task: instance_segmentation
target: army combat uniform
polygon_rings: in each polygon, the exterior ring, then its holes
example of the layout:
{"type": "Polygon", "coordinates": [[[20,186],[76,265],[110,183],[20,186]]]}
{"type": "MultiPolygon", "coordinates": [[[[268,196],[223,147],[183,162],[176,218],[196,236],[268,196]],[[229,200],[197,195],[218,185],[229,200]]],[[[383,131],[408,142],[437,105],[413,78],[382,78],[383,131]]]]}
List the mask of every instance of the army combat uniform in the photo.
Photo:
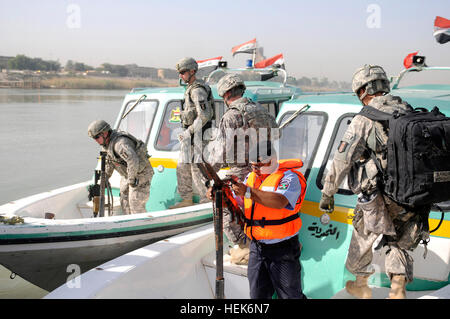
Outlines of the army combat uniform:
{"type": "Polygon", "coordinates": [[[204,134],[206,130],[211,129],[211,123],[213,116],[213,100],[210,87],[200,80],[196,79],[193,83],[188,86],[185,92],[183,109],[181,113],[181,122],[184,130],[183,134],[185,138],[181,141],[180,153],[176,171],[177,175],[177,183],[178,191],[183,200],[192,200],[193,190],[193,185],[200,197],[200,202],[206,202],[206,187],[203,177],[195,163],[203,162],[202,154],[209,141],[208,136],[208,132],[204,134]]]}
{"type": "MultiPolygon", "coordinates": [[[[368,151],[374,149],[376,157],[382,168],[386,168],[386,160],[383,156],[383,149],[387,141],[387,134],[381,123],[373,121],[361,115],[356,115],[345,133],[337,150],[328,174],[325,179],[323,190],[323,194],[331,197],[337,192],[340,184],[347,175],[349,185],[353,192],[358,195],[353,222],[354,229],[346,262],[347,269],[356,276],[368,276],[375,272],[371,265],[373,256],[372,247],[380,235],[384,235],[382,243],[388,246],[385,263],[386,272],[391,279],[395,275],[404,275],[408,283],[413,280],[413,261],[407,251],[415,249],[420,241],[428,239],[428,219],[429,207],[417,207],[414,212],[397,204],[381,193],[378,187],[378,172],[376,164],[368,151]]],[[[387,95],[374,97],[368,105],[386,113],[403,112],[410,108],[408,104],[404,102],[397,96],[387,95]]]]}
{"type": "MultiPolygon", "coordinates": [[[[259,129],[262,128],[260,137],[269,138],[279,138],[278,125],[273,116],[268,113],[262,106],[253,102],[245,97],[241,97],[230,104],[220,121],[218,135],[214,143],[214,150],[212,154],[211,164],[217,169],[221,167],[229,167],[230,169],[226,171],[226,175],[234,175],[242,182],[252,170],[248,158],[248,152],[252,145],[256,145],[257,141],[252,138],[256,136],[250,135],[248,140],[245,140],[245,149],[240,145],[234,141],[234,136],[244,133],[249,129],[253,129],[259,134],[259,129]],[[227,154],[232,154],[233,158],[227,158],[227,154]],[[246,154],[241,154],[243,150],[246,154]]],[[[232,220],[229,210],[225,208],[223,212],[224,227],[224,231],[228,239],[235,244],[239,244],[245,241],[246,235],[238,224],[232,220]]]]}
{"type": "Polygon", "coordinates": [[[110,141],[107,147],[103,146],[103,150],[107,152],[106,163],[106,175],[109,180],[115,168],[121,176],[120,189],[120,200],[122,209],[125,214],[131,214],[145,212],[145,205],[149,198],[151,180],[154,173],[150,163],[146,147],[144,143],[126,132],[111,130],[110,141]]]}

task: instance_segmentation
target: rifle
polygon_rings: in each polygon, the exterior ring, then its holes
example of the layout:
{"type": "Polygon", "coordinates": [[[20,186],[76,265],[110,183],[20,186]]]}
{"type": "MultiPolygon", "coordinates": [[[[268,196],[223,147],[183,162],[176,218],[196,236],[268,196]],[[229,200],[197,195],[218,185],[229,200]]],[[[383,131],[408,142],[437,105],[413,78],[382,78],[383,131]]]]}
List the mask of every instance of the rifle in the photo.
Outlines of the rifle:
{"type": "Polygon", "coordinates": [[[93,213],[94,217],[104,217],[104,209],[106,205],[108,208],[108,216],[112,216],[111,211],[113,207],[113,199],[111,186],[106,178],[106,171],[105,173],[106,165],[106,152],[100,152],[101,166],[101,170],[94,170],[95,176],[94,184],[88,186],[88,198],[93,201],[93,213]],[[105,188],[108,193],[108,204],[105,204],[105,188]]]}
{"type": "Polygon", "coordinates": [[[93,185],[89,185],[88,190],[88,197],[90,201],[93,201],[93,214],[96,218],[99,210],[100,194],[100,187],[99,183],[100,175],[100,171],[96,170],[95,171],[95,181],[93,185]]]}
{"type": "Polygon", "coordinates": [[[214,224],[216,248],[216,280],[215,295],[216,299],[224,299],[223,256],[223,202],[225,204],[232,214],[232,219],[237,218],[240,225],[243,223],[243,215],[242,211],[235,200],[231,192],[230,184],[233,183],[238,182],[237,178],[233,175],[230,179],[224,180],[220,179],[210,164],[206,163],[196,163],[197,166],[202,174],[207,180],[207,187],[209,187],[211,181],[215,182],[212,186],[214,201],[213,209],[214,211],[214,224]]]}
{"type": "Polygon", "coordinates": [[[221,180],[211,165],[207,163],[196,163],[199,169],[202,174],[207,180],[207,187],[209,187],[212,180],[213,184],[213,194],[215,189],[221,189],[224,195],[223,202],[230,211],[232,218],[232,222],[236,219],[238,224],[242,226],[244,225],[243,213],[237,202],[232,195],[231,184],[240,182],[236,176],[232,176],[226,179],[221,180]]]}

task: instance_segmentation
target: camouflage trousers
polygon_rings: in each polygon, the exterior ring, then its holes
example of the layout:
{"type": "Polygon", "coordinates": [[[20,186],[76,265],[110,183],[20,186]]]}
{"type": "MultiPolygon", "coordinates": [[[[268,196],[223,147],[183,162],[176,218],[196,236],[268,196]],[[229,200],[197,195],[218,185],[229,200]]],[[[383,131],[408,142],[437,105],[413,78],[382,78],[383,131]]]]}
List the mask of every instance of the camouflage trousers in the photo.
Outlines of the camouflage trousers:
{"type": "MultiPolygon", "coordinates": [[[[194,146],[185,146],[181,145],[180,156],[178,162],[176,171],[177,181],[177,188],[179,193],[183,200],[191,200],[194,193],[200,197],[200,203],[209,202],[209,201],[206,197],[206,193],[207,189],[205,183],[206,181],[195,163],[194,152],[194,146]]],[[[204,143],[205,148],[206,143],[204,143]]]]}
{"type": "Polygon", "coordinates": [[[151,179],[144,182],[135,187],[129,185],[126,178],[121,178],[120,187],[120,201],[123,213],[128,214],[141,213],[146,211],[145,207],[150,195],[150,187],[151,179]]]}
{"type": "MultiPolygon", "coordinates": [[[[243,244],[247,239],[242,227],[234,220],[232,215],[228,209],[224,207],[223,212],[223,230],[225,234],[229,241],[231,241],[234,245],[239,244],[243,244]]],[[[250,166],[241,166],[239,167],[231,167],[227,174],[228,175],[233,175],[237,177],[242,183],[251,171],[250,166]]]]}
{"type": "Polygon", "coordinates": [[[421,208],[420,212],[414,212],[406,210],[385,196],[380,194],[372,198],[367,202],[362,202],[359,198],[356,207],[353,222],[354,229],[352,235],[345,267],[353,274],[359,276],[368,276],[374,273],[374,269],[372,264],[373,254],[372,248],[379,236],[383,235],[381,246],[389,246],[386,252],[385,265],[386,273],[391,280],[393,275],[405,275],[407,282],[413,281],[413,260],[407,251],[413,251],[417,246],[421,240],[427,240],[429,236],[428,219],[429,207],[421,208]]]}

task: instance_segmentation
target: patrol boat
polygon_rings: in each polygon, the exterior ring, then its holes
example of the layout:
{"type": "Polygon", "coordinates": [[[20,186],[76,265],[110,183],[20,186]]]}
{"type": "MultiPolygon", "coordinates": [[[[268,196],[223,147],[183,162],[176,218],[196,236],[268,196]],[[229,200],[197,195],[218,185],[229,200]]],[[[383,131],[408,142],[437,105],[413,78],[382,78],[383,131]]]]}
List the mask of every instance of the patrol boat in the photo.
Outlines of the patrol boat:
{"type": "MultiPolygon", "coordinates": [[[[105,217],[93,218],[93,203],[88,198],[88,187],[94,183],[94,179],[81,183],[53,190],[11,202],[0,206],[0,264],[24,279],[48,291],[52,290],[63,284],[70,278],[112,259],[155,241],[210,223],[212,219],[212,205],[208,203],[178,209],[168,210],[170,206],[181,200],[176,191],[176,170],[179,148],[177,134],[181,128],[179,114],[185,88],[181,85],[177,87],[157,88],[136,88],[126,95],[113,128],[126,131],[145,142],[151,156],[150,160],[155,172],[151,185],[150,198],[146,205],[146,212],[130,215],[122,215],[119,198],[120,176],[115,172],[110,179],[111,189],[108,193],[110,200],[110,214],[106,208],[105,217]]],[[[265,107],[275,116],[282,103],[301,93],[300,89],[286,85],[287,75],[285,70],[276,68],[260,69],[232,69],[224,66],[209,74],[208,81],[215,83],[227,72],[238,72],[252,81],[246,81],[247,90],[245,95],[265,107]],[[273,77],[275,81],[265,80],[273,77]]],[[[224,112],[224,103],[217,93],[216,86],[212,85],[215,107],[216,124],[224,112]]]]}
{"type": "MultiPolygon", "coordinates": [[[[354,94],[347,93],[329,94],[305,94],[284,103],[276,119],[280,124],[290,121],[284,129],[280,143],[280,158],[300,158],[305,163],[301,170],[307,179],[307,192],[301,211],[302,226],[299,236],[302,247],[300,260],[302,267],[302,288],[306,296],[313,299],[352,298],[344,289],[347,280],[354,280],[354,276],[344,267],[353,228],[352,219],[357,197],[351,193],[345,182],[335,196],[335,211],[327,216],[318,209],[323,181],[338,144],[353,116],[361,110],[361,103],[354,94]],[[296,117],[298,110],[303,109],[305,105],[309,107],[306,112],[296,117]]],[[[87,272],[74,280],[73,284],[79,284],[80,289],[71,289],[65,284],[50,293],[47,298],[214,298],[216,275],[215,250],[215,236],[213,226],[206,225],[194,230],[149,245],[124,255],[87,272]]],[[[421,243],[412,254],[414,261],[414,280],[407,285],[407,298],[450,298],[450,214],[443,213],[450,209],[450,205],[440,205],[443,211],[433,210],[429,216],[430,240],[426,250],[421,243]]],[[[406,77],[415,77],[434,72],[450,72],[449,67],[413,67],[402,72],[399,77],[393,79],[391,94],[400,96],[414,107],[424,107],[430,109],[437,105],[441,111],[450,117],[450,83],[442,84],[399,85],[406,77]]],[[[225,254],[223,267],[224,273],[224,294],[226,299],[249,298],[249,293],[246,266],[230,264],[225,254]]],[[[373,289],[373,298],[387,298],[390,282],[384,271],[384,248],[374,251],[373,265],[375,272],[370,278],[369,284],[373,289]]]]}

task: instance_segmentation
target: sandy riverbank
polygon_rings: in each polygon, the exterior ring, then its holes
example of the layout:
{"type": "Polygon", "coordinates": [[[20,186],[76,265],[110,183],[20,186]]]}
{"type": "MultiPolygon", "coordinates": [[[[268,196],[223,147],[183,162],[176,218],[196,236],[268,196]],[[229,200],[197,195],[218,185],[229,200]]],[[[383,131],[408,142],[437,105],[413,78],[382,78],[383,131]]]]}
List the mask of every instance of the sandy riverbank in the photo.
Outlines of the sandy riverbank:
{"type": "Polygon", "coordinates": [[[70,89],[126,89],[128,90],[132,88],[143,87],[160,87],[175,86],[179,84],[176,80],[155,80],[147,79],[125,78],[80,77],[54,77],[40,80],[40,88],[47,88],[70,89]]]}
{"type": "Polygon", "coordinates": [[[159,87],[178,86],[178,80],[172,79],[163,80],[163,79],[136,78],[126,77],[110,77],[88,76],[54,76],[30,74],[4,74],[0,73],[0,87],[8,88],[44,88],[67,89],[96,89],[129,90],[133,88],[144,87],[159,87]]]}

